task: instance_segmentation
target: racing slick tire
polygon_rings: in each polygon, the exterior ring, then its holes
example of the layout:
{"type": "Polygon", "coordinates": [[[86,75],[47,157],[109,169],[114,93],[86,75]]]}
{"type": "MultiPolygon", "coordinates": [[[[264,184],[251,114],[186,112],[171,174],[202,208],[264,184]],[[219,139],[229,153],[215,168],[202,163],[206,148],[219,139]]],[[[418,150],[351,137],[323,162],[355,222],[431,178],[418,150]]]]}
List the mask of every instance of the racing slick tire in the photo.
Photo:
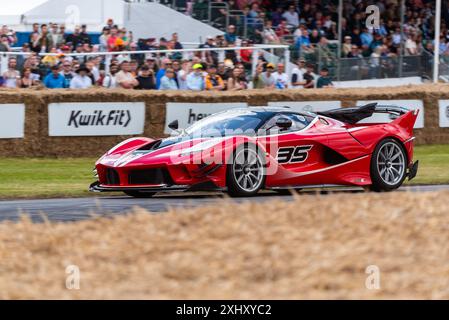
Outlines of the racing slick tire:
{"type": "Polygon", "coordinates": [[[256,195],[265,185],[266,173],[265,162],[260,152],[256,146],[252,144],[246,144],[238,147],[233,154],[232,159],[228,165],[227,163],[227,180],[228,194],[233,197],[248,197],[256,195]]]}
{"type": "Polygon", "coordinates": [[[153,197],[156,193],[154,192],[150,192],[132,191],[124,191],[125,194],[131,197],[138,198],[149,198],[153,197]]]}
{"type": "Polygon", "coordinates": [[[372,181],[371,190],[377,192],[385,192],[392,191],[400,187],[403,183],[407,176],[407,169],[408,157],[403,145],[396,140],[391,138],[386,138],[377,145],[372,155],[370,171],[372,181]]]}

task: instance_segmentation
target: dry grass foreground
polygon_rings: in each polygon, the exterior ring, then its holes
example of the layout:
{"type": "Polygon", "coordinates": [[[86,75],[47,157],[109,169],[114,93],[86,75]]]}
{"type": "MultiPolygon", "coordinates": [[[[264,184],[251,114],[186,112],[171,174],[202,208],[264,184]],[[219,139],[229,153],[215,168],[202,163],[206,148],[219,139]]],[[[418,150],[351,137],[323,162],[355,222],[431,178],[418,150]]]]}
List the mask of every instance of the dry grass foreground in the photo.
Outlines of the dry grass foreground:
{"type": "Polygon", "coordinates": [[[186,210],[176,210],[160,215],[151,215],[137,208],[133,214],[112,219],[102,218],[70,224],[33,224],[25,219],[20,224],[4,223],[0,225],[0,299],[40,298],[161,299],[214,299],[218,298],[233,299],[386,298],[449,298],[449,192],[418,194],[414,193],[309,195],[299,196],[292,202],[277,200],[264,203],[245,203],[240,205],[227,202],[215,206],[186,210]],[[80,290],[66,290],[66,267],[70,264],[78,265],[81,273],[80,290]],[[368,265],[377,265],[380,270],[380,290],[368,290],[364,284],[368,276],[365,272],[368,265]]]}

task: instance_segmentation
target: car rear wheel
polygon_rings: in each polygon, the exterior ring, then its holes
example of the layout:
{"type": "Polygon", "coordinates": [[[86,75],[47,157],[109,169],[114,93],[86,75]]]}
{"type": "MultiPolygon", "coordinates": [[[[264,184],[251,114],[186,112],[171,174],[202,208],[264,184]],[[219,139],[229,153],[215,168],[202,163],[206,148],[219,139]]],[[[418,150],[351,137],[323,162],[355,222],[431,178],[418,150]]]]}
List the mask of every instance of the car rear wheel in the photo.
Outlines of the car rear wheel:
{"type": "Polygon", "coordinates": [[[125,194],[131,197],[138,198],[149,198],[153,197],[156,193],[152,192],[148,192],[134,191],[124,191],[125,194]]]}
{"type": "Polygon", "coordinates": [[[372,156],[371,165],[371,176],[373,184],[372,184],[371,189],[376,192],[391,191],[400,187],[403,183],[407,175],[407,155],[403,146],[398,141],[388,138],[381,141],[376,148],[372,156]]]}
{"type": "Polygon", "coordinates": [[[228,192],[231,196],[238,197],[252,196],[258,193],[259,190],[264,186],[265,180],[265,166],[261,156],[255,145],[245,145],[238,148],[237,149],[234,154],[233,160],[228,166],[227,174],[228,192]]]}

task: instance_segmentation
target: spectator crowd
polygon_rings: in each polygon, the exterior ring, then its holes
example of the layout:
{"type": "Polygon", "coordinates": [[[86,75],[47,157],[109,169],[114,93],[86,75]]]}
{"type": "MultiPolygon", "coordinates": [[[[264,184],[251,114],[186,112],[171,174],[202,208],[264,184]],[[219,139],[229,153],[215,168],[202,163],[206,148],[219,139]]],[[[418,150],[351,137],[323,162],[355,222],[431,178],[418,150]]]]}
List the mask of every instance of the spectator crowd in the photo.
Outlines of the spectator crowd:
{"type": "MultiPolygon", "coordinates": [[[[48,88],[82,88],[99,87],[150,90],[183,90],[202,91],[243,90],[249,88],[263,89],[308,88],[333,86],[326,63],[319,63],[332,54],[329,49],[330,43],[337,41],[338,0],[310,0],[300,1],[260,0],[213,0],[226,3],[229,9],[242,11],[243,16],[233,16],[223,35],[208,37],[199,48],[226,48],[223,54],[213,50],[188,55],[179,53],[142,54],[137,51],[177,49],[184,49],[176,32],[169,38],[135,39],[132,31],[117,26],[111,18],[106,22],[97,45],[93,43],[85,25],[75,27],[72,32],[67,32],[64,25],[50,24],[35,24],[27,42],[20,49],[28,55],[9,56],[7,70],[0,75],[0,86],[11,88],[27,88],[35,86],[44,86],[48,88]],[[281,63],[274,64],[266,60],[261,53],[258,58],[256,71],[252,72],[252,48],[256,43],[275,44],[290,44],[293,51],[293,60],[296,66],[291,70],[291,75],[287,75],[285,65],[281,63]],[[247,27],[246,37],[241,38],[242,18],[247,27]],[[312,59],[317,48],[321,48],[320,61],[312,59]],[[94,55],[100,52],[109,52],[112,56],[94,55]],[[234,50],[241,46],[249,49],[234,50]]],[[[343,9],[341,58],[368,58],[370,63],[378,63],[381,57],[394,57],[400,54],[401,40],[400,0],[346,0],[343,9]],[[373,3],[379,8],[380,16],[379,25],[374,28],[365,24],[369,15],[365,8],[373,3]]],[[[403,28],[405,37],[403,43],[405,55],[433,54],[434,0],[407,0],[403,28]]],[[[449,33],[446,26],[449,22],[449,0],[444,0],[440,50],[443,56],[449,57],[449,33]]],[[[0,52],[11,51],[17,41],[16,33],[4,25],[0,31],[0,52]]],[[[184,3],[188,13],[199,17],[208,5],[208,0],[178,1],[184,3]]],[[[218,24],[225,21],[226,9],[213,10],[212,21],[218,24]]]]}
{"type": "MultiPolygon", "coordinates": [[[[0,76],[0,85],[9,88],[27,88],[41,86],[51,89],[83,89],[96,87],[148,90],[234,91],[254,88],[285,89],[289,87],[300,88],[309,88],[332,85],[331,81],[321,81],[317,75],[308,82],[303,79],[307,77],[304,61],[298,61],[298,67],[293,70],[294,76],[290,80],[283,63],[274,64],[267,62],[262,54],[258,57],[256,72],[252,75],[252,42],[247,40],[239,40],[235,34],[235,27],[231,25],[226,35],[210,36],[198,47],[212,49],[207,51],[192,53],[188,57],[178,52],[173,53],[143,54],[138,51],[177,49],[183,49],[177,33],[173,33],[170,39],[140,39],[134,42],[133,33],[117,26],[111,18],[105,27],[97,45],[93,45],[85,25],[75,28],[74,33],[66,34],[65,27],[54,24],[33,25],[33,31],[29,37],[29,41],[22,46],[20,55],[11,55],[8,60],[7,70],[0,76]],[[223,59],[219,59],[220,53],[213,48],[225,48],[223,59]],[[250,49],[232,50],[237,46],[245,47],[250,49]],[[109,52],[108,56],[94,53],[109,52]]],[[[2,51],[10,51],[17,39],[14,31],[4,26],[2,32],[2,51]]]]}
{"type": "MultiPolygon", "coordinates": [[[[291,43],[297,51],[310,52],[314,47],[338,40],[338,0],[316,0],[294,1],[272,0],[214,0],[214,3],[219,2],[226,3],[231,10],[241,11],[244,15],[231,17],[232,22],[240,26],[246,25],[247,35],[253,42],[272,44],[291,43]]],[[[382,47],[382,53],[388,53],[397,54],[401,39],[400,32],[401,28],[400,9],[401,0],[344,0],[343,5],[343,15],[342,28],[345,48],[342,54],[343,58],[356,54],[350,50],[357,47],[357,53],[367,57],[371,55],[378,46],[382,47]],[[374,27],[366,22],[373,12],[365,10],[372,4],[378,7],[380,16],[379,25],[374,27]]],[[[426,49],[431,50],[434,31],[435,0],[406,0],[404,22],[405,54],[410,55],[418,54],[426,49]]],[[[449,35],[447,27],[449,20],[449,1],[443,0],[443,15],[441,33],[443,52],[449,53],[448,43],[449,35]]],[[[224,21],[225,10],[215,10],[212,20],[216,22],[224,21]]],[[[206,0],[195,0],[193,7],[205,9],[206,0]]]]}

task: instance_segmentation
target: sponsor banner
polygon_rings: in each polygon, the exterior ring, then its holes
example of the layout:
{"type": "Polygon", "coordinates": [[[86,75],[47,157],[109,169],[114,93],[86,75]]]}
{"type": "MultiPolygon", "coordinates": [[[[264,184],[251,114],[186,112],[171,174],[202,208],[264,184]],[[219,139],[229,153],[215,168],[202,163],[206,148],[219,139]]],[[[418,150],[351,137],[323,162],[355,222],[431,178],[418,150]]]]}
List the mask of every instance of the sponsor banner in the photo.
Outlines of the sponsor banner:
{"type": "Polygon", "coordinates": [[[442,127],[449,127],[449,100],[439,100],[439,126],[442,127]]]}
{"type": "Polygon", "coordinates": [[[25,111],[25,104],[0,104],[0,139],[15,138],[24,138],[25,111]]]}
{"type": "Polygon", "coordinates": [[[129,103],[110,102],[106,103],[53,103],[48,105],[49,121],[49,136],[102,136],[125,135],[135,135],[144,133],[145,115],[145,102],[129,103]]]}
{"type": "MultiPolygon", "coordinates": [[[[362,106],[367,104],[376,102],[380,105],[385,105],[401,107],[405,108],[409,110],[414,110],[419,109],[420,111],[416,122],[414,128],[417,129],[424,128],[424,106],[422,100],[375,100],[371,101],[358,101],[356,106],[362,106]]],[[[371,117],[360,121],[360,123],[388,123],[392,121],[389,114],[375,114],[371,117]]]]}
{"type": "Polygon", "coordinates": [[[248,107],[247,103],[167,103],[166,108],[166,120],[164,134],[169,134],[173,131],[167,127],[172,121],[178,120],[180,129],[185,129],[189,127],[194,123],[212,114],[230,109],[237,108],[244,108],[248,107]]]}
{"type": "Polygon", "coordinates": [[[299,112],[319,112],[326,111],[334,109],[341,108],[341,101],[286,101],[284,102],[269,102],[267,106],[274,107],[289,107],[291,110],[299,112]]]}

